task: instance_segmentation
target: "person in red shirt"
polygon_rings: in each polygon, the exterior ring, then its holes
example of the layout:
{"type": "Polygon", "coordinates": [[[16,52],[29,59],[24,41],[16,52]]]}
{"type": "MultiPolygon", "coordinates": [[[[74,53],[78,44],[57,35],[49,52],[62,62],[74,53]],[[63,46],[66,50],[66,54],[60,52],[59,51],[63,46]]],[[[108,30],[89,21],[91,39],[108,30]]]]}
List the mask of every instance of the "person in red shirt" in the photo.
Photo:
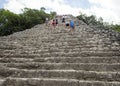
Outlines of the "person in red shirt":
{"type": "Polygon", "coordinates": [[[52,25],[55,29],[56,25],[56,22],[53,18],[52,25]]]}

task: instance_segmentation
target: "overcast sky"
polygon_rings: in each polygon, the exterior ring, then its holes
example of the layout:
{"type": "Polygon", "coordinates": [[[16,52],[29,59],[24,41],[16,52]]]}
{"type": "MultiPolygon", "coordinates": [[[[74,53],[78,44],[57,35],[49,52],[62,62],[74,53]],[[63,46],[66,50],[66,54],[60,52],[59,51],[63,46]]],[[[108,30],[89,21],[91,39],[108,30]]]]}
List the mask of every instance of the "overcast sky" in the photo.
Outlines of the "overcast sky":
{"type": "Polygon", "coordinates": [[[45,7],[47,12],[54,11],[55,11],[59,14],[71,14],[75,16],[79,15],[81,11],[83,13],[84,13],[88,15],[92,15],[91,14],[98,16],[96,17],[102,17],[105,21],[109,22],[118,23],[120,24],[120,0],[0,0],[0,8],[4,8],[9,10],[15,13],[20,13],[22,9],[26,7],[30,8],[39,9],[42,7],[45,7]]]}

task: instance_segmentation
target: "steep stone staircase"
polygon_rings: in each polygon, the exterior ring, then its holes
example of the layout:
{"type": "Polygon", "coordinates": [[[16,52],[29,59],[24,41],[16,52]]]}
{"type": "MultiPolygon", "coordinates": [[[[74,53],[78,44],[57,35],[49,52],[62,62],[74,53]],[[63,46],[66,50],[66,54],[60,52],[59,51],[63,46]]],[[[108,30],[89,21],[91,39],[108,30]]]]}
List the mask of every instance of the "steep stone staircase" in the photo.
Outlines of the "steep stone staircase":
{"type": "Polygon", "coordinates": [[[98,28],[93,26],[88,26],[84,23],[82,21],[78,21],[75,32],[71,33],[69,30],[62,26],[60,26],[55,29],[51,29],[43,24],[41,25],[36,25],[36,26],[32,28],[22,32],[18,32],[11,35],[10,36],[0,37],[0,86],[120,86],[120,34],[109,29],[98,28]]]}

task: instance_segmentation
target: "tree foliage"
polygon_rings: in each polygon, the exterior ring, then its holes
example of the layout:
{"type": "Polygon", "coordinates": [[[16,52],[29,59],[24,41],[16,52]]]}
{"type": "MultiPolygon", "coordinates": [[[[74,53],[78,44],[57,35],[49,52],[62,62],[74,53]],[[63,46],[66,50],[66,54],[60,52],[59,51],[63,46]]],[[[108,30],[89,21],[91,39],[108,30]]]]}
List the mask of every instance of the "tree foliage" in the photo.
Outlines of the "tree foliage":
{"type": "Polygon", "coordinates": [[[8,35],[13,33],[16,32],[31,28],[32,27],[35,25],[44,23],[45,22],[45,18],[47,17],[50,18],[50,14],[48,14],[44,11],[46,10],[41,9],[39,10],[27,8],[25,8],[24,7],[23,12],[22,14],[17,14],[13,13],[8,10],[2,9],[0,9],[0,36],[8,35]]]}
{"type": "Polygon", "coordinates": [[[107,22],[103,22],[103,18],[101,17],[100,17],[97,19],[95,15],[87,16],[86,14],[82,14],[82,13],[78,16],[77,17],[78,19],[83,21],[84,22],[88,25],[92,25],[102,28],[111,28],[116,31],[119,31],[120,33],[120,25],[116,24],[117,25],[110,24],[107,22]]]}
{"type": "Polygon", "coordinates": [[[52,19],[58,14],[54,11],[52,12],[50,12],[51,18],[52,19]]]}
{"type": "Polygon", "coordinates": [[[117,25],[112,25],[112,28],[117,31],[120,32],[120,25],[116,24],[117,25]]]}
{"type": "Polygon", "coordinates": [[[97,21],[97,19],[95,15],[93,15],[87,16],[86,14],[82,14],[76,17],[81,20],[87,24],[88,25],[103,25],[103,20],[101,16],[97,21]]]}
{"type": "Polygon", "coordinates": [[[45,11],[47,9],[45,7],[41,7],[40,9],[41,11],[45,11]]]}
{"type": "Polygon", "coordinates": [[[14,32],[18,31],[20,22],[19,19],[20,18],[19,15],[13,13],[7,10],[1,9],[0,12],[0,35],[8,35],[13,33],[14,32]]]}

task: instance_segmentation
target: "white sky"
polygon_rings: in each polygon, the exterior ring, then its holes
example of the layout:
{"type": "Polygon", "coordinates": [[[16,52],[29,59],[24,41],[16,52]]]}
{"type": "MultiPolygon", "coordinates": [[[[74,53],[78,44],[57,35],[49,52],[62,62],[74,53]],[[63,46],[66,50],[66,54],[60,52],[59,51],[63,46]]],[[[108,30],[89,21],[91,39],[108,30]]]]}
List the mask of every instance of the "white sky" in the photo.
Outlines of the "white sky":
{"type": "Polygon", "coordinates": [[[55,11],[59,14],[71,14],[75,16],[79,15],[81,11],[83,13],[84,13],[88,15],[92,15],[91,14],[98,16],[96,17],[101,17],[106,21],[111,23],[111,22],[120,24],[120,0],[1,0],[1,2],[5,2],[4,1],[6,2],[1,4],[3,4],[3,8],[7,9],[15,13],[20,13],[22,9],[26,7],[30,8],[39,9],[42,7],[44,7],[48,10],[46,11],[55,11]]]}

